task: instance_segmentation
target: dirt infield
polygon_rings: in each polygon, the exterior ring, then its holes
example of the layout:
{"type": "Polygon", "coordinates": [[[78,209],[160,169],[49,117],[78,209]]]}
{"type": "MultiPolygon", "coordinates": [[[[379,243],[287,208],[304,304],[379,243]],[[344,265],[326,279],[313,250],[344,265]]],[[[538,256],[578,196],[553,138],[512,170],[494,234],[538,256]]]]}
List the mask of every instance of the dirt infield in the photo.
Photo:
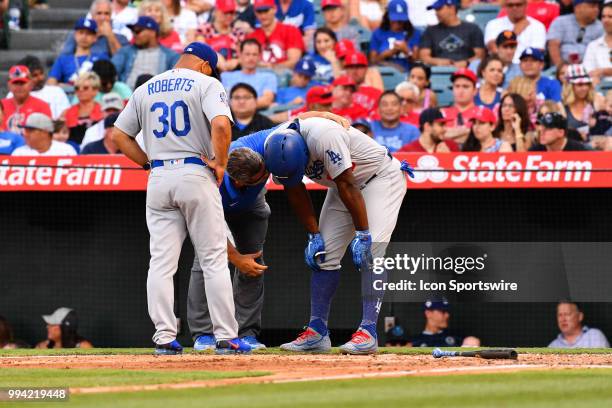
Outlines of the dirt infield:
{"type": "Polygon", "coordinates": [[[84,388],[70,389],[75,393],[87,393],[133,391],[174,388],[172,389],[218,386],[222,385],[256,383],[277,383],[315,380],[432,375],[464,374],[499,371],[612,367],[612,354],[583,354],[567,355],[535,354],[520,354],[518,360],[485,360],[477,358],[450,358],[438,359],[425,355],[384,354],[373,356],[313,355],[282,355],[268,354],[244,356],[219,356],[208,354],[185,354],[180,356],[114,355],[54,356],[0,357],[0,368],[48,368],[81,369],[102,368],[136,370],[165,370],[248,371],[263,371],[272,373],[264,376],[203,381],[175,384],[165,384],[84,388]]]}

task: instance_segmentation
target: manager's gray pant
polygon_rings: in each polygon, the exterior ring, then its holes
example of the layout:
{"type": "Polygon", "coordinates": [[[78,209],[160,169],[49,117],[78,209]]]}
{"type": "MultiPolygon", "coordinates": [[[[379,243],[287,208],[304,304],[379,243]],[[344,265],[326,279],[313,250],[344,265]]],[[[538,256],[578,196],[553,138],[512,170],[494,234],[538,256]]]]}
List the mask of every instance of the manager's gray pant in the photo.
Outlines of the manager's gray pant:
{"type": "MultiPolygon", "coordinates": [[[[233,278],[233,290],[236,318],[239,325],[238,336],[258,336],[261,330],[261,315],[263,307],[264,293],[264,275],[255,278],[244,275],[238,269],[234,267],[233,278]]],[[[263,250],[270,213],[270,209],[262,194],[254,207],[250,210],[236,214],[226,213],[225,218],[234,239],[236,248],[241,254],[254,253],[263,250]]],[[[203,274],[196,253],[191,273],[188,294],[187,314],[188,324],[194,341],[200,335],[214,333],[204,290],[203,274]]],[[[259,264],[264,264],[263,255],[256,260],[259,264]]]]}

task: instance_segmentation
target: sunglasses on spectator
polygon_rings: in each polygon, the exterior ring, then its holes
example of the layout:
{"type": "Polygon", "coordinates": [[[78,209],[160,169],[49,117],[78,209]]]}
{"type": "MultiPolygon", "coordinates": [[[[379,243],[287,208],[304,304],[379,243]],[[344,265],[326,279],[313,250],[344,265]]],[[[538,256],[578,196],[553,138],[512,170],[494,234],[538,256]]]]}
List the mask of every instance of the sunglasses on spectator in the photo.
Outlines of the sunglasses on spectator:
{"type": "Polygon", "coordinates": [[[585,35],[586,31],[586,27],[581,27],[580,29],[577,37],[576,40],[577,43],[580,44],[583,42],[585,35]]]}
{"type": "Polygon", "coordinates": [[[106,15],[110,16],[111,14],[111,12],[96,12],[96,15],[106,15]]]}
{"type": "Polygon", "coordinates": [[[92,89],[92,87],[90,86],[75,86],[75,91],[88,91],[92,89]]]}

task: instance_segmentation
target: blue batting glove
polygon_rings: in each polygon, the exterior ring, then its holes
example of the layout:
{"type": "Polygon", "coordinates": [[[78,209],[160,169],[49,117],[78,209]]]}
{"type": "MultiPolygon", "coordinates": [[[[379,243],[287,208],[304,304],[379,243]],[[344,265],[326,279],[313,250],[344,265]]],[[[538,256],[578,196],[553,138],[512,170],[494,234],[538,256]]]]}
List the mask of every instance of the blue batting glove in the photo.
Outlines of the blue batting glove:
{"type": "Polygon", "coordinates": [[[324,241],[320,233],[308,233],[308,243],[304,253],[306,263],[311,269],[316,271],[320,269],[317,263],[317,256],[320,262],[325,262],[325,254],[326,254],[324,241]]]}
{"type": "Polygon", "coordinates": [[[371,258],[371,253],[372,239],[369,230],[364,230],[362,231],[356,231],[356,234],[350,245],[351,250],[354,264],[359,269],[362,267],[363,259],[367,257],[371,258]]]}
{"type": "Polygon", "coordinates": [[[405,172],[409,175],[410,178],[414,178],[414,170],[412,166],[405,160],[404,159],[401,163],[401,170],[405,172]]]}

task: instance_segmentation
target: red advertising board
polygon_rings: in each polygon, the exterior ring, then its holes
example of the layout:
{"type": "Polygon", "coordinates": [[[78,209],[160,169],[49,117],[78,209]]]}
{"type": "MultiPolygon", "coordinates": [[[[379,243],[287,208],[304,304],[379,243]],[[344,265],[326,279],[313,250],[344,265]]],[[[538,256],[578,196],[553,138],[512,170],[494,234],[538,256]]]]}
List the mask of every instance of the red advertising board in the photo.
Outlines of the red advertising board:
{"type": "MultiPolygon", "coordinates": [[[[579,152],[499,154],[487,153],[456,153],[440,154],[402,153],[394,155],[401,160],[407,160],[415,169],[415,178],[409,180],[409,189],[455,188],[612,188],[612,152],[579,152]]],[[[125,191],[146,189],[147,173],[124,156],[100,155],[61,157],[5,157],[0,160],[0,191],[125,191]]],[[[311,182],[307,182],[308,189],[322,189],[323,187],[311,182]]],[[[269,181],[267,189],[274,190],[282,188],[269,181]]]]}

